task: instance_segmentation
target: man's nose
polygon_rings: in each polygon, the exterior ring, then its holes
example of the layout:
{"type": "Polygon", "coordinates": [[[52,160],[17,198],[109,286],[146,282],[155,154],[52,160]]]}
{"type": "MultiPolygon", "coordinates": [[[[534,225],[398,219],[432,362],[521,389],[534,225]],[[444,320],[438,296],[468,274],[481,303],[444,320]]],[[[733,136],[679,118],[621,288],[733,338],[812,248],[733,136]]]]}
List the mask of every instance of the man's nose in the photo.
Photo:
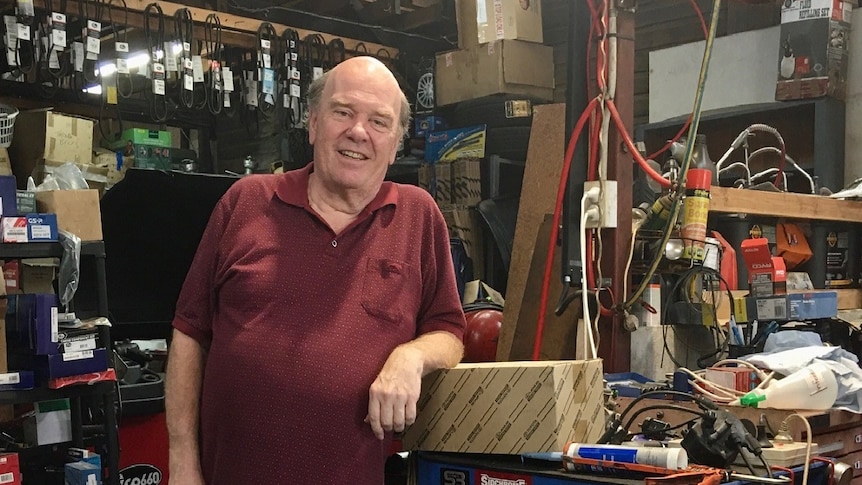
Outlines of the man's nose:
{"type": "Polygon", "coordinates": [[[364,120],[356,120],[351,126],[348,131],[348,136],[357,141],[362,141],[368,139],[368,132],[364,120]]]}

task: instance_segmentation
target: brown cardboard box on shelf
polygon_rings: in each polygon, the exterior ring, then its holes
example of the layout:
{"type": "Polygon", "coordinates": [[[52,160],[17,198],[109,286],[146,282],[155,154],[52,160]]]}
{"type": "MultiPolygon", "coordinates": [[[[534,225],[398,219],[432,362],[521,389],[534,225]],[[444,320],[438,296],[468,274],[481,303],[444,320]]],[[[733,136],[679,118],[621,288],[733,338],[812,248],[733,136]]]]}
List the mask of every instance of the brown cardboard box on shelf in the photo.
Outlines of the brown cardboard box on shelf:
{"type": "Polygon", "coordinates": [[[435,372],[425,377],[417,407],[417,420],[406,430],[403,440],[404,449],[448,452],[509,454],[560,451],[568,441],[594,443],[603,432],[605,423],[602,360],[583,361],[552,361],[461,364],[452,369],[435,372]]]}
{"type": "Polygon", "coordinates": [[[103,239],[98,191],[90,190],[69,190],[41,191],[36,194],[37,207],[40,212],[56,213],[59,230],[75,234],[83,241],[98,241],[103,239]]]}
{"type": "Polygon", "coordinates": [[[846,96],[847,74],[849,55],[851,4],[847,2],[838,0],[811,0],[807,2],[785,2],[781,9],[780,39],[777,83],[775,93],[775,100],[787,100],[813,98],[828,96],[843,100],[846,96]]]}
{"type": "Polygon", "coordinates": [[[12,168],[17,179],[19,188],[25,188],[27,179],[46,160],[58,162],[70,162],[90,164],[92,157],[93,121],[45,110],[20,112],[16,119],[14,136],[9,151],[13,163],[12,168]]]}
{"type": "Polygon", "coordinates": [[[458,42],[459,48],[464,49],[490,42],[507,39],[543,43],[541,0],[456,0],[456,17],[458,28],[458,42]]]}
{"type": "Polygon", "coordinates": [[[7,175],[13,175],[11,166],[11,162],[7,148],[3,147],[0,147],[0,176],[7,175]]]}
{"type": "Polygon", "coordinates": [[[55,278],[55,269],[57,264],[54,258],[35,258],[21,260],[20,273],[20,285],[22,293],[54,293],[53,282],[55,278]]]}
{"type": "Polygon", "coordinates": [[[420,165],[419,174],[419,186],[430,192],[439,206],[444,208],[454,205],[458,206],[473,207],[481,203],[481,160],[477,158],[461,158],[451,162],[424,163],[420,165]]]}
{"type": "Polygon", "coordinates": [[[479,214],[476,209],[464,206],[444,205],[438,203],[441,207],[441,211],[446,222],[450,237],[458,238],[463,241],[465,250],[473,263],[474,278],[481,279],[484,275],[484,243],[482,227],[479,214]]]}
{"type": "Polygon", "coordinates": [[[522,95],[544,100],[553,99],[554,79],[553,48],[539,44],[515,40],[503,40],[460,50],[439,53],[436,57],[436,100],[438,107],[495,94],[507,94],[522,95]]]}

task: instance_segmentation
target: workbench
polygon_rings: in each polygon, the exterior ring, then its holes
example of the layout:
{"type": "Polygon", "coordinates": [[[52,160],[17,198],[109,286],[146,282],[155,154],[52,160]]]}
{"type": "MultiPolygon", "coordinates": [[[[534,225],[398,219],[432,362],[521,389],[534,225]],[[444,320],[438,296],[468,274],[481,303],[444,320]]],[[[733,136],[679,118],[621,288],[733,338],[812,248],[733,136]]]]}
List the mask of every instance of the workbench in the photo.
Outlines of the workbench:
{"type": "MultiPolygon", "coordinates": [[[[828,410],[824,411],[802,411],[798,413],[807,418],[812,429],[812,441],[818,443],[821,450],[820,455],[830,457],[854,467],[854,478],[851,485],[862,485],[862,415],[840,410],[828,410]]],[[[759,422],[762,415],[767,419],[773,429],[777,430],[781,423],[787,416],[796,412],[792,410],[763,409],[729,406],[721,406],[739,418],[751,420],[755,425],[759,422]]],[[[687,413],[671,410],[643,412],[636,421],[638,423],[649,417],[657,418],[660,411],[663,421],[673,424],[683,423],[692,417],[687,413]]],[[[690,402],[652,399],[644,399],[633,406],[632,413],[644,407],[664,403],[670,403],[696,409],[696,405],[690,402]]],[[[793,418],[789,423],[791,434],[794,440],[805,442],[807,434],[801,421],[793,418]]],[[[618,411],[624,410],[634,398],[620,397],[618,401],[618,411]]]]}
{"type": "MultiPolygon", "coordinates": [[[[447,453],[418,452],[417,462],[416,485],[605,485],[609,484],[626,485],[643,485],[642,479],[625,478],[618,475],[576,474],[564,472],[559,464],[549,462],[541,463],[523,463],[518,455],[478,455],[447,453]]],[[[829,468],[824,463],[816,462],[811,465],[809,477],[809,485],[827,485],[829,468]]],[[[795,477],[794,484],[802,484],[802,466],[794,469],[795,477]]],[[[733,481],[725,485],[748,485],[752,482],[733,481]]]]}

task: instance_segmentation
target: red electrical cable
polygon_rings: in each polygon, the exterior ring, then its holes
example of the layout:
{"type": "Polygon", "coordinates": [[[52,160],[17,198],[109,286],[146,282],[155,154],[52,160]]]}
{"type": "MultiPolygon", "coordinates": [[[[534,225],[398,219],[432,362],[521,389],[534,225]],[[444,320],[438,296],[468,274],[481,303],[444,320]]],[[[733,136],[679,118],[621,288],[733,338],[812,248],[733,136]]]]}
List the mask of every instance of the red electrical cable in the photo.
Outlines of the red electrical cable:
{"type": "MultiPolygon", "coordinates": [[[[649,159],[654,159],[659,155],[663,153],[671,147],[688,129],[692,121],[692,115],[689,116],[677,134],[661,148],[645,157],[649,159]]],[[[705,39],[708,37],[708,29],[703,14],[696,1],[697,0],[689,0],[689,1],[698,17],[702,30],[705,39]]]]}
{"type": "Polygon", "coordinates": [[[545,321],[545,310],[547,306],[550,282],[552,275],[553,262],[556,243],[559,232],[559,224],[569,172],[576,145],[585,124],[596,107],[598,102],[595,98],[590,101],[578,120],[570,137],[566,151],[560,179],[554,212],[542,286],[532,360],[539,360],[545,321]]]}
{"type": "Polygon", "coordinates": [[[653,169],[640,154],[634,145],[620,116],[613,100],[606,100],[605,102],[616,126],[620,133],[627,148],[634,159],[646,173],[651,178],[660,184],[664,188],[669,188],[672,183],[653,169]]]}

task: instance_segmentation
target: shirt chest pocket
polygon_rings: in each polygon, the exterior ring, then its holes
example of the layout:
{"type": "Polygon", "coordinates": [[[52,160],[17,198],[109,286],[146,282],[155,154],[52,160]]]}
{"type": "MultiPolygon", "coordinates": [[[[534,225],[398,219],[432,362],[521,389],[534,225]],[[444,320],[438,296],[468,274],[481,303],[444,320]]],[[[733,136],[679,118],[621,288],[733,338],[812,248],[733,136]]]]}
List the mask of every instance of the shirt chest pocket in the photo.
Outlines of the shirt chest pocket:
{"type": "Polygon", "coordinates": [[[382,258],[369,258],[365,268],[363,285],[362,306],[368,314],[395,323],[407,322],[415,323],[421,296],[420,276],[417,268],[405,262],[382,258]]]}

